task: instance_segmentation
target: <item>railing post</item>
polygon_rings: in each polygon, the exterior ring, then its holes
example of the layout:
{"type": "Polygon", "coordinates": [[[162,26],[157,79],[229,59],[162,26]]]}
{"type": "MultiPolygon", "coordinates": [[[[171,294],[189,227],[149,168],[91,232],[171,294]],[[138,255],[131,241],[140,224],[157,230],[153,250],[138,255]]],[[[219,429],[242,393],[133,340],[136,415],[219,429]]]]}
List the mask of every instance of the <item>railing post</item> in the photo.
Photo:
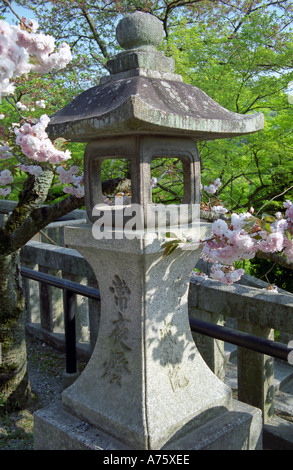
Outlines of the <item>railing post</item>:
{"type": "Polygon", "coordinates": [[[64,289],[63,295],[64,303],[64,317],[65,339],[66,361],[66,368],[64,376],[64,384],[65,388],[72,384],[78,375],[77,368],[76,341],[75,314],[75,294],[72,290],[64,289]]]}
{"type": "MultiPolygon", "coordinates": [[[[267,355],[252,351],[238,346],[238,400],[245,402],[262,410],[264,424],[274,415],[274,358],[267,355]]],[[[273,341],[274,330],[255,325],[238,319],[238,329],[247,333],[268,339],[273,341]]]]}
{"type": "MultiPolygon", "coordinates": [[[[225,377],[225,359],[224,342],[217,339],[206,336],[199,333],[192,332],[193,338],[200,353],[207,364],[217,377],[224,381],[225,377]]],[[[222,316],[215,313],[208,312],[197,308],[193,308],[190,304],[189,309],[189,314],[190,318],[201,320],[219,325],[223,325],[224,321],[222,316]]]]}
{"type": "MultiPolygon", "coordinates": [[[[90,335],[89,331],[88,312],[88,299],[84,296],[76,295],[73,303],[72,308],[75,313],[75,328],[76,342],[81,343],[88,342],[90,335]]],[[[80,285],[86,285],[87,279],[83,277],[72,274],[62,270],[62,278],[76,283],[80,285]]]]}
{"type": "MultiPolygon", "coordinates": [[[[45,283],[40,282],[40,307],[41,327],[47,331],[52,332],[56,329],[58,329],[58,324],[63,314],[62,295],[59,289],[49,286],[45,283]]],[[[45,273],[58,277],[60,276],[60,271],[55,269],[50,269],[45,266],[39,265],[39,271],[45,273]]]]}
{"type": "MultiPolygon", "coordinates": [[[[89,322],[90,344],[90,351],[93,351],[97,340],[100,322],[101,309],[101,305],[100,301],[95,300],[88,298],[88,306],[89,316],[88,314],[89,322]]],[[[100,289],[96,279],[90,278],[88,280],[88,286],[92,287],[96,289],[100,289]]]]}

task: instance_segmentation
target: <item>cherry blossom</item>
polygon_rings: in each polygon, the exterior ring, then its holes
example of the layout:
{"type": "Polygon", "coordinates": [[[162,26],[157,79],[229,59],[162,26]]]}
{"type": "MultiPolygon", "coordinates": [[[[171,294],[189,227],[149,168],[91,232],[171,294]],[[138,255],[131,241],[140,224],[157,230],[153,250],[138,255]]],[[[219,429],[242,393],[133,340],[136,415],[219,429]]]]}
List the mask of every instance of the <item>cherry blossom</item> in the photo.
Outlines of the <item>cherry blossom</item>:
{"type": "Polygon", "coordinates": [[[2,142],[0,142],[0,160],[3,160],[11,157],[12,155],[11,149],[10,146],[2,142]]]}
{"type": "Polygon", "coordinates": [[[208,185],[210,186],[204,185],[203,188],[207,193],[211,195],[215,194],[216,190],[215,186],[212,184],[208,185]]]}
{"type": "Polygon", "coordinates": [[[212,206],[212,211],[217,213],[218,214],[226,214],[228,211],[229,210],[224,207],[220,205],[216,205],[218,206],[212,206]]]}
{"type": "MultiPolygon", "coordinates": [[[[39,24],[34,20],[23,20],[20,26],[12,26],[0,19],[0,94],[9,94],[14,92],[14,80],[18,77],[33,71],[41,73],[46,73],[54,69],[59,70],[65,67],[72,59],[71,52],[68,44],[62,43],[56,50],[55,40],[52,36],[36,33],[39,24]]],[[[45,113],[37,123],[25,122],[24,124],[14,123],[13,128],[16,137],[15,144],[19,146],[24,156],[31,160],[55,166],[70,159],[72,154],[67,150],[63,151],[55,147],[49,138],[46,129],[50,119],[45,113]]],[[[67,170],[58,170],[60,182],[73,185],[64,189],[64,192],[80,197],[84,197],[83,176],[77,176],[79,169],[75,166],[67,170]]],[[[38,176],[42,174],[43,170],[41,166],[28,164],[22,164],[17,167],[26,173],[38,176]]],[[[7,144],[0,142],[0,160],[12,157],[11,149],[7,144]]],[[[13,178],[9,170],[4,170],[0,175],[0,185],[12,184],[13,178]]],[[[29,109],[27,105],[18,101],[15,106],[21,111],[34,111],[33,106],[29,109]]],[[[40,108],[46,108],[45,100],[41,99],[34,104],[40,108]]],[[[7,196],[10,192],[11,188],[1,188],[0,195],[7,196]]],[[[0,117],[4,119],[4,113],[0,117]]]]}
{"type": "Polygon", "coordinates": [[[18,168],[22,171],[31,174],[35,176],[39,176],[43,173],[43,169],[39,166],[31,165],[18,165],[18,168]]]}
{"type": "Polygon", "coordinates": [[[72,184],[72,186],[62,188],[65,193],[74,195],[79,198],[84,197],[83,174],[80,176],[76,176],[80,169],[76,166],[72,166],[68,171],[61,166],[58,165],[57,172],[59,176],[59,181],[63,184],[72,184]]]}
{"type": "Polygon", "coordinates": [[[193,271],[192,273],[192,277],[200,277],[204,279],[208,279],[208,274],[207,276],[204,272],[200,271],[193,271]]]}
{"type": "Polygon", "coordinates": [[[19,145],[24,155],[33,160],[41,162],[49,162],[53,164],[57,164],[63,161],[65,161],[71,158],[71,153],[67,150],[63,151],[56,149],[45,131],[46,128],[50,120],[47,115],[42,115],[38,123],[34,125],[27,123],[23,124],[19,129],[15,128],[16,140],[16,144],[19,145]]]}
{"type": "Polygon", "coordinates": [[[81,198],[84,197],[84,186],[78,185],[74,187],[64,187],[63,191],[66,193],[71,194],[77,197],[77,198],[81,198]]]}
{"type": "Polygon", "coordinates": [[[275,252],[279,252],[283,249],[284,237],[282,233],[280,232],[276,232],[268,235],[265,239],[260,241],[259,244],[258,249],[263,252],[269,252],[273,253],[275,252]]]}
{"type": "Polygon", "coordinates": [[[72,59],[71,51],[67,43],[62,43],[55,51],[55,39],[51,36],[36,32],[38,28],[38,24],[33,19],[27,22],[23,22],[20,26],[9,25],[6,21],[0,19],[0,93],[5,95],[13,93],[14,89],[13,79],[32,71],[36,71],[40,73],[46,73],[54,70],[59,70],[65,67],[72,59]]]}
{"type": "Polygon", "coordinates": [[[46,105],[44,100],[38,100],[35,102],[36,106],[37,106],[41,108],[45,108],[46,106],[46,105]]]}
{"type": "Polygon", "coordinates": [[[0,185],[6,185],[11,183],[15,180],[14,179],[10,171],[11,170],[2,170],[4,171],[0,172],[0,185]]]}
{"type": "Polygon", "coordinates": [[[291,240],[293,233],[293,203],[289,200],[284,203],[285,213],[285,219],[280,212],[276,214],[276,217],[266,217],[259,219],[253,216],[251,212],[239,214],[233,213],[227,221],[219,219],[212,224],[212,236],[203,242],[203,256],[205,260],[213,263],[212,276],[222,282],[230,284],[236,280],[242,271],[232,269],[234,263],[238,261],[255,257],[257,252],[283,254],[289,262],[293,262],[293,244],[291,240]]]}
{"type": "Polygon", "coordinates": [[[232,266],[223,266],[219,264],[214,264],[211,268],[211,277],[225,284],[231,285],[232,284],[240,280],[243,274],[244,274],[244,270],[242,269],[236,269],[232,266]]]}
{"type": "Polygon", "coordinates": [[[293,205],[291,201],[289,200],[287,200],[283,205],[286,210],[285,214],[286,216],[290,221],[291,222],[293,222],[293,205]]]}
{"type": "Polygon", "coordinates": [[[11,188],[5,187],[7,188],[0,188],[0,195],[6,197],[4,196],[8,196],[11,192],[11,188]]]}
{"type": "MultiPolygon", "coordinates": [[[[0,186],[4,186],[9,184],[13,182],[14,180],[14,179],[10,171],[11,170],[2,170],[4,171],[0,172],[0,186]]],[[[5,197],[9,195],[11,191],[11,188],[9,187],[5,187],[7,188],[0,188],[0,195],[5,197]]]]}
{"type": "Polygon", "coordinates": [[[217,178],[215,181],[208,186],[206,185],[203,186],[204,192],[205,190],[208,194],[212,195],[216,193],[220,187],[221,186],[221,182],[220,178],[217,178]]]}
{"type": "Polygon", "coordinates": [[[80,182],[80,178],[82,177],[78,177],[75,175],[79,172],[79,168],[76,166],[72,166],[69,170],[65,170],[62,166],[58,166],[57,171],[59,178],[60,182],[66,184],[75,183],[79,184],[80,182]]]}
{"type": "Polygon", "coordinates": [[[16,104],[16,108],[17,106],[20,110],[27,111],[28,109],[28,107],[22,103],[21,102],[17,102],[16,104]]]}

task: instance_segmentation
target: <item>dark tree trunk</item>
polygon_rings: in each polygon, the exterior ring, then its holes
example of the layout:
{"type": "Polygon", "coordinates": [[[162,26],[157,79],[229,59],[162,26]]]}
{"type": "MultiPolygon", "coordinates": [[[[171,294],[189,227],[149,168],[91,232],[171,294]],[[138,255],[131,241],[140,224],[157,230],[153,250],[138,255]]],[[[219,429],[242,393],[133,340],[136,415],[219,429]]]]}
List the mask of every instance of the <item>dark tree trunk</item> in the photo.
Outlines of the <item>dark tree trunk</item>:
{"type": "Polygon", "coordinates": [[[0,398],[4,406],[0,408],[1,411],[10,411],[24,408],[30,395],[30,389],[27,368],[27,361],[25,335],[24,302],[21,284],[21,278],[19,268],[19,251],[0,259],[0,337],[1,349],[0,380],[0,398]]]}

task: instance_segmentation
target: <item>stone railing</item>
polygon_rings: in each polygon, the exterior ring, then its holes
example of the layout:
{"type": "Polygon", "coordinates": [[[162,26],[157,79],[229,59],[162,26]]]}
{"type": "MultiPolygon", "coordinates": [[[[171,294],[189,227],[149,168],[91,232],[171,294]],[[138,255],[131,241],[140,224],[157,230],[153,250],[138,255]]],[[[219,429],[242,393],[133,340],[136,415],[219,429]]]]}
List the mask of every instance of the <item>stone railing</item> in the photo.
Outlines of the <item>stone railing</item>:
{"type": "MultiPolygon", "coordinates": [[[[226,323],[230,324],[238,330],[265,339],[274,340],[274,333],[277,329],[279,333],[278,341],[288,345],[288,338],[293,338],[293,297],[290,293],[281,291],[277,294],[267,291],[267,284],[260,281],[250,276],[244,276],[242,282],[247,284],[235,284],[231,286],[226,286],[215,280],[198,277],[191,279],[189,301],[189,307],[190,317],[199,319],[222,325],[226,323]]],[[[274,415],[274,393],[275,389],[274,362],[272,357],[243,348],[237,347],[237,376],[238,399],[262,409],[265,423],[274,415]]],[[[223,342],[203,335],[193,334],[199,350],[211,369],[223,380],[225,376],[225,352],[223,342]]]]}
{"type": "MultiPolygon", "coordinates": [[[[39,282],[23,278],[23,283],[26,302],[27,322],[27,329],[30,334],[36,336],[60,350],[64,350],[64,318],[63,291],[39,282]]],[[[97,283],[91,268],[83,257],[74,250],[67,248],[34,241],[30,241],[21,251],[21,266],[82,284],[98,288],[97,283]]],[[[88,359],[96,342],[100,313],[100,303],[77,295],[75,301],[77,352],[81,357],[88,359]]]]}

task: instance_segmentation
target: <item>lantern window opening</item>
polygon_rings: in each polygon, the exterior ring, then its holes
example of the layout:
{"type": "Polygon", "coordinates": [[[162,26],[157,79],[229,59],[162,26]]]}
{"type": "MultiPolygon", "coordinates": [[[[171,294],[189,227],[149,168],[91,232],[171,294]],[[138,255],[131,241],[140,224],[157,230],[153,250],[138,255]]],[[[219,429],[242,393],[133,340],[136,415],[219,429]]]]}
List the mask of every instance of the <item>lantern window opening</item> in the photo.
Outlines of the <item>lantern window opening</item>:
{"type": "Polygon", "coordinates": [[[114,156],[100,157],[99,173],[98,178],[102,187],[101,190],[105,203],[114,204],[116,198],[120,198],[124,204],[129,204],[131,200],[131,160],[120,155],[112,155],[114,156]]]}
{"type": "Polygon", "coordinates": [[[152,198],[152,203],[159,204],[157,203],[166,204],[181,204],[184,196],[184,177],[183,166],[181,158],[175,155],[170,155],[169,157],[156,155],[152,157],[151,166],[151,176],[152,198]]]}

